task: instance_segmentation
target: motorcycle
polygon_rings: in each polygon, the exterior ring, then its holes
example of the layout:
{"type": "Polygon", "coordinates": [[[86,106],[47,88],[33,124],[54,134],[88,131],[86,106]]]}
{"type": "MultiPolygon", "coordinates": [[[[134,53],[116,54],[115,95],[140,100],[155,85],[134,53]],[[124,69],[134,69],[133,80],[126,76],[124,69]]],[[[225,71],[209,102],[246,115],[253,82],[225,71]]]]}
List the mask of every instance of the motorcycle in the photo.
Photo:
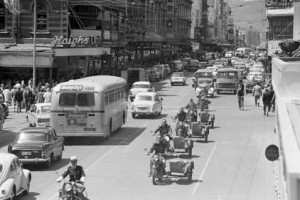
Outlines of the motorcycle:
{"type": "Polygon", "coordinates": [[[84,183],[78,180],[74,182],[73,181],[65,182],[62,187],[63,188],[59,190],[59,200],[87,200],[87,192],[86,194],[84,183]]]}
{"type": "Polygon", "coordinates": [[[157,185],[158,183],[158,182],[162,181],[163,176],[166,174],[165,167],[165,159],[162,154],[157,154],[159,155],[154,155],[153,159],[152,174],[152,181],[153,185],[157,185]]]}

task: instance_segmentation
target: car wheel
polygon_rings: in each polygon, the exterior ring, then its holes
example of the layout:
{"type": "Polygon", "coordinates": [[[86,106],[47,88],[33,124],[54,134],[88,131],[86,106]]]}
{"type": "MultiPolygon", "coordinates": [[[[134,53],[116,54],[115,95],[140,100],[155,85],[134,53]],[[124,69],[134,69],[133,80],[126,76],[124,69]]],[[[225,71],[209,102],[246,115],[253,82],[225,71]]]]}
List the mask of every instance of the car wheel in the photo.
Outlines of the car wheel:
{"type": "Polygon", "coordinates": [[[10,195],[9,200],[16,200],[16,190],[15,185],[12,190],[10,195]]]}
{"type": "Polygon", "coordinates": [[[61,160],[62,158],[62,156],[63,152],[62,154],[64,147],[62,145],[61,153],[57,156],[57,160],[61,160]]]}
{"type": "Polygon", "coordinates": [[[53,154],[51,154],[50,159],[47,161],[46,166],[47,168],[51,168],[53,160],[53,154]]]}
{"type": "Polygon", "coordinates": [[[29,177],[26,190],[24,190],[23,195],[27,195],[29,193],[30,189],[31,176],[29,176],[29,177]]]}

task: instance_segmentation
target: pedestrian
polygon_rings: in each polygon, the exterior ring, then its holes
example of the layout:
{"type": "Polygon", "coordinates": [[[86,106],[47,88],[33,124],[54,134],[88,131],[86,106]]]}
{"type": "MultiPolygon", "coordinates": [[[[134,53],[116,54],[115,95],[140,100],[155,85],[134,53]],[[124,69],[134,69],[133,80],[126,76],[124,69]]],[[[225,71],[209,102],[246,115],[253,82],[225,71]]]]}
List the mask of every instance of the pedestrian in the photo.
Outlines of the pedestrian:
{"type": "Polygon", "coordinates": [[[275,110],[275,93],[273,89],[273,87],[274,86],[270,85],[269,90],[271,94],[272,98],[271,103],[271,109],[273,113],[275,110]]]}
{"type": "Polygon", "coordinates": [[[44,86],[40,86],[42,87],[36,92],[37,96],[37,103],[44,103],[44,93],[45,87],[44,86]]]}
{"type": "Polygon", "coordinates": [[[26,91],[24,95],[25,100],[25,104],[26,112],[30,110],[32,102],[34,98],[32,91],[28,85],[26,88],[26,91]]]}
{"type": "Polygon", "coordinates": [[[0,104],[0,133],[3,133],[3,125],[5,121],[5,112],[2,106],[0,104]]]}
{"type": "Polygon", "coordinates": [[[12,102],[13,110],[15,113],[15,109],[16,103],[15,97],[17,89],[17,88],[15,85],[11,91],[11,96],[12,102]]]}
{"type": "Polygon", "coordinates": [[[17,113],[21,112],[21,108],[23,99],[23,92],[21,91],[21,87],[18,87],[15,95],[15,99],[17,103],[17,113]]]}
{"type": "Polygon", "coordinates": [[[51,99],[52,95],[50,91],[50,88],[47,88],[46,91],[43,96],[44,98],[44,103],[51,103],[51,99]]]}
{"type": "Polygon", "coordinates": [[[238,105],[239,109],[245,108],[244,107],[244,91],[241,85],[238,85],[237,94],[238,101],[238,105]]]}
{"type": "Polygon", "coordinates": [[[263,107],[264,115],[265,115],[269,116],[268,115],[270,111],[271,106],[272,96],[269,90],[269,88],[265,88],[262,95],[263,107]]]}
{"type": "Polygon", "coordinates": [[[262,89],[258,82],[257,82],[255,86],[253,88],[252,96],[253,95],[255,99],[255,106],[259,106],[260,102],[260,98],[262,95],[262,89]]]}
{"type": "Polygon", "coordinates": [[[10,104],[11,100],[11,91],[10,91],[8,86],[5,86],[5,89],[3,90],[4,100],[4,104],[5,102],[8,106],[10,104]]]}

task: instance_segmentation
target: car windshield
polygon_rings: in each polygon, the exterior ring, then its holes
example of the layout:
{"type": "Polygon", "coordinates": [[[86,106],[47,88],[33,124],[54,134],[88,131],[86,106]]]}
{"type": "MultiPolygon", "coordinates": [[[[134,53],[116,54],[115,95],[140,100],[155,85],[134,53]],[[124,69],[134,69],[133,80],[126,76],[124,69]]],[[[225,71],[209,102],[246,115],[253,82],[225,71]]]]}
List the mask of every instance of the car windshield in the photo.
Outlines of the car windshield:
{"type": "Polygon", "coordinates": [[[140,95],[136,97],[137,101],[152,101],[152,96],[148,95],[140,95]]]}
{"type": "Polygon", "coordinates": [[[36,113],[38,114],[49,113],[50,113],[50,106],[42,106],[38,108],[36,113]]]}
{"type": "Polygon", "coordinates": [[[205,80],[200,80],[199,79],[198,84],[211,84],[212,82],[213,81],[205,80]]]}
{"type": "Polygon", "coordinates": [[[43,142],[47,141],[47,134],[42,132],[21,132],[17,137],[16,141],[19,143],[30,142],[43,142]]]}
{"type": "Polygon", "coordinates": [[[135,84],[131,87],[134,88],[149,88],[149,85],[147,84],[135,84]]]}
{"type": "Polygon", "coordinates": [[[174,73],[173,72],[172,77],[183,77],[183,74],[181,73],[174,73]]]}
{"type": "Polygon", "coordinates": [[[195,75],[197,78],[212,78],[213,76],[214,75],[210,72],[196,72],[195,75]]]}

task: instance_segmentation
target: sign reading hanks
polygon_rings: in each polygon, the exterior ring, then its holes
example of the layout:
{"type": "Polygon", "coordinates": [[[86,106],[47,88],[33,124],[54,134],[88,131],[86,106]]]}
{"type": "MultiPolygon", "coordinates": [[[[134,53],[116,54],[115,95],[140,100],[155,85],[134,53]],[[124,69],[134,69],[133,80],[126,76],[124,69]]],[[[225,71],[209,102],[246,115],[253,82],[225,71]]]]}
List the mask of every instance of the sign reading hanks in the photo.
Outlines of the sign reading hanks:
{"type": "Polygon", "coordinates": [[[265,0],[265,6],[269,8],[288,8],[293,7],[293,2],[297,2],[300,0],[265,0]]]}

